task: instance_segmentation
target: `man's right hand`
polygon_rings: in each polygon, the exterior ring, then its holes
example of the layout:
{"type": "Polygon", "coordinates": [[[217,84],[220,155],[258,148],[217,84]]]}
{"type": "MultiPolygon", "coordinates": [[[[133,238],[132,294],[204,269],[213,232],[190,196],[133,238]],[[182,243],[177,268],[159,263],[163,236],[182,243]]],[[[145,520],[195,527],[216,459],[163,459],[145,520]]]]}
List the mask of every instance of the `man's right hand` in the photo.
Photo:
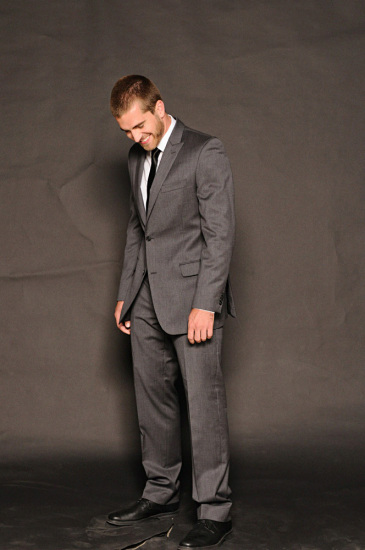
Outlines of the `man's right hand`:
{"type": "Polygon", "coordinates": [[[126,321],[125,323],[119,321],[124,303],[124,301],[118,301],[115,310],[114,314],[117,326],[120,330],[126,334],[130,335],[131,331],[130,326],[130,321],[126,321]]]}

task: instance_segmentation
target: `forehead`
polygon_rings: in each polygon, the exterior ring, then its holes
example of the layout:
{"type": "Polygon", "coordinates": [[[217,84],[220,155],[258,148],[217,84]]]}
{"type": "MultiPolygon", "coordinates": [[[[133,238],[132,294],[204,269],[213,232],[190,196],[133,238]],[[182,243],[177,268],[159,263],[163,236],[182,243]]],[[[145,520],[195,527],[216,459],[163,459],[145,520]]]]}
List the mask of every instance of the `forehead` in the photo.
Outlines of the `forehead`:
{"type": "Polygon", "coordinates": [[[150,116],[153,116],[150,111],[143,112],[141,103],[137,100],[132,103],[130,108],[120,116],[117,120],[120,126],[124,130],[130,130],[144,121],[150,118],[150,116]]]}

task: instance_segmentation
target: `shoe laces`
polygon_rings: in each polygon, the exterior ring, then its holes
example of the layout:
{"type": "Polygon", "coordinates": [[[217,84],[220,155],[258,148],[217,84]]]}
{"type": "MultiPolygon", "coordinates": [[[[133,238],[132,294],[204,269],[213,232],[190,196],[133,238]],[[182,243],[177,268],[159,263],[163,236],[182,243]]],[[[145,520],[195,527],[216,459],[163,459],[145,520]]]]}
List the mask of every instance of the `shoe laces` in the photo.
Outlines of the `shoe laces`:
{"type": "Polygon", "coordinates": [[[201,525],[204,525],[205,528],[213,534],[217,533],[216,532],[216,527],[214,524],[214,522],[208,519],[202,519],[197,521],[197,523],[201,525]]]}
{"type": "Polygon", "coordinates": [[[138,503],[145,503],[143,504],[147,505],[147,507],[150,507],[150,502],[149,500],[142,497],[143,498],[138,499],[137,502],[138,503]]]}

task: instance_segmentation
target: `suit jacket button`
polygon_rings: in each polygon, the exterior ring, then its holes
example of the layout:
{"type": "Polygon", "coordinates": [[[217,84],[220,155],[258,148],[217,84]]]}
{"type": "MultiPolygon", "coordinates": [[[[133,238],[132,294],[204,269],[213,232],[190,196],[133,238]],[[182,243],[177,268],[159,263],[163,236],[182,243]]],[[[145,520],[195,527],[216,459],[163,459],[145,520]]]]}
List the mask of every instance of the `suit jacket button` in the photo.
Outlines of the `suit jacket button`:
{"type": "Polygon", "coordinates": [[[146,239],[148,242],[151,241],[151,237],[149,236],[147,236],[146,239]]]}

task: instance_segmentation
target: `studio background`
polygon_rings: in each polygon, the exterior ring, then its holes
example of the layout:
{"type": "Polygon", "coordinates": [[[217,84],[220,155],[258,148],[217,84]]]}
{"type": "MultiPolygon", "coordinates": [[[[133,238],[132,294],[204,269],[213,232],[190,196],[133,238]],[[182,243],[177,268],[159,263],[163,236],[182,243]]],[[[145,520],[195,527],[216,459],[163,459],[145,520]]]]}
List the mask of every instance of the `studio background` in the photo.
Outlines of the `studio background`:
{"type": "Polygon", "coordinates": [[[365,5],[363,1],[229,0],[127,2],[119,0],[0,1],[2,85],[0,220],[1,250],[1,357],[0,442],[4,461],[20,456],[110,454],[139,457],[139,439],[134,400],[129,339],[116,329],[113,316],[128,218],[129,185],[126,160],[131,142],[123,136],[109,111],[110,90],[119,77],[132,73],[148,75],[160,88],[168,111],[187,125],[219,137],[224,143],[235,175],[237,234],[231,273],[239,319],[226,322],[224,360],[235,476],[282,465],[288,470],[349,470],[363,463],[365,418],[364,401],[364,248],[365,244],[364,171],[364,57],[365,5]]]}

